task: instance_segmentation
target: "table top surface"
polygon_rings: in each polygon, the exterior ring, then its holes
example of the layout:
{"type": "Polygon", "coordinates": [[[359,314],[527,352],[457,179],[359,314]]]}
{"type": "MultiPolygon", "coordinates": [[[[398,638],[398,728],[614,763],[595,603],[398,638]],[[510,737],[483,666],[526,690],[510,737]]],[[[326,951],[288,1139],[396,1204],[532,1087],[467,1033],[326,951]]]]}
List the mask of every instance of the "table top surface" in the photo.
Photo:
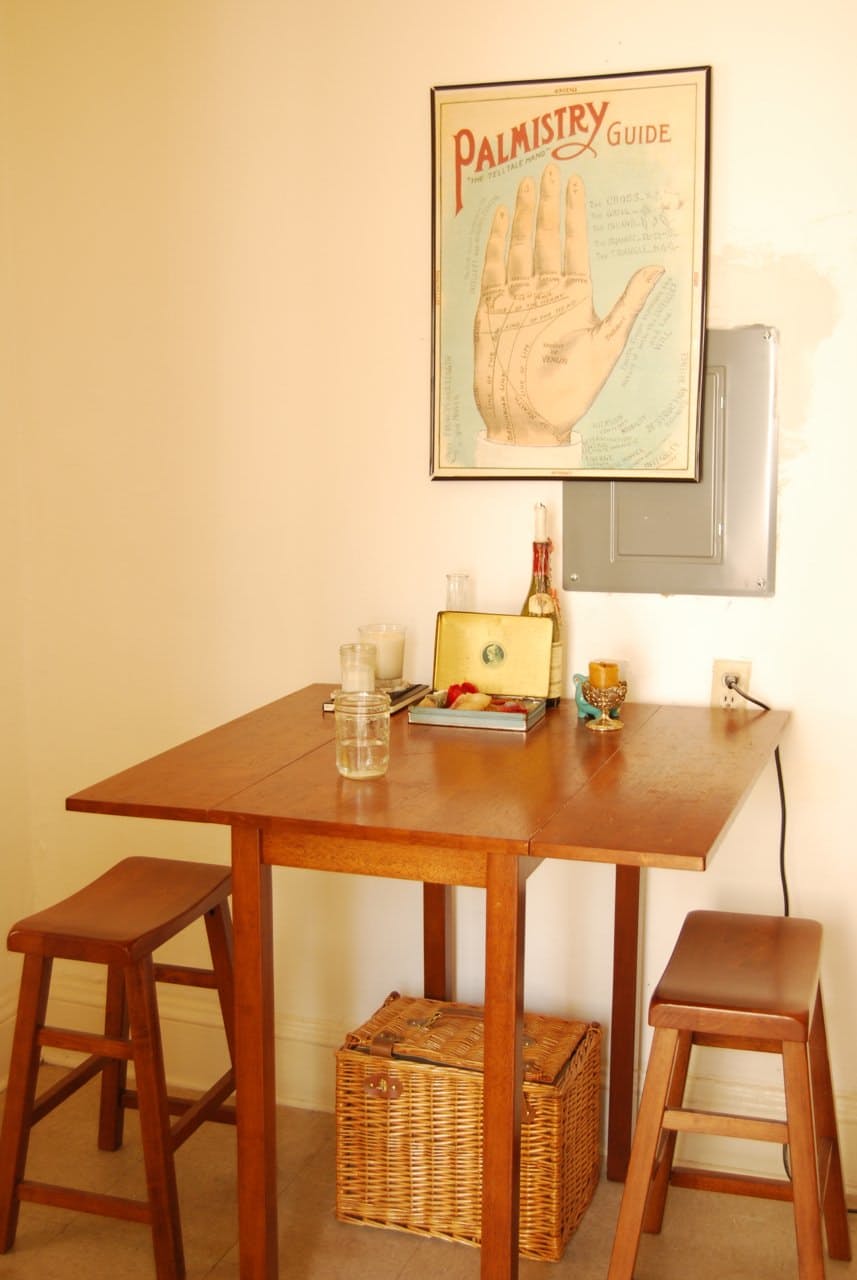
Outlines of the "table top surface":
{"type": "Polygon", "coordinates": [[[613,733],[594,733],[578,720],[574,700],[563,702],[527,733],[408,723],[406,710],[392,717],[390,767],[384,778],[367,781],[345,780],[335,769],[334,716],[321,710],[329,685],[308,686],[74,794],[65,802],[69,810],[255,827],[292,838],[442,846],[446,849],[697,869],[702,870],[784,733],[788,712],[626,703],[621,713],[625,728],[613,733]]]}

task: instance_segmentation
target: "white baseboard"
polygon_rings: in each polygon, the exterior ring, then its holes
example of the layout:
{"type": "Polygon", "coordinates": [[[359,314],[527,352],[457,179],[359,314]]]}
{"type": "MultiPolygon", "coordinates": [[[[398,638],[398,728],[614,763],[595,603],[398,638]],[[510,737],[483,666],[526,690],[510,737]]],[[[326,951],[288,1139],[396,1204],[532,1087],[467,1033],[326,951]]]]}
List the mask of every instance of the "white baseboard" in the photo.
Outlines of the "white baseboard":
{"type": "MultiPolygon", "coordinates": [[[[165,1056],[170,1084],[181,1089],[205,1089],[227,1066],[225,1039],[215,993],[192,988],[159,986],[158,999],[165,1056]]],[[[277,1099],[282,1105],[333,1112],[335,1092],[335,1051],[342,1043],[348,1029],[330,1021],[278,1018],[275,1027],[277,1050],[277,1099]]],[[[97,1032],[102,1031],[103,1007],[103,981],[100,976],[55,975],[48,1018],[55,1025],[97,1032]]],[[[6,1088],[18,986],[0,994],[0,1088],[6,1088]]],[[[60,1065],[73,1065],[81,1055],[51,1048],[45,1051],[44,1061],[60,1065]]]]}
{"type": "Polygon", "coordinates": [[[10,1060],[18,993],[18,984],[9,984],[0,991],[0,1089],[5,1090],[8,1079],[8,1065],[10,1060]]]}
{"type": "MultiPolygon", "coordinates": [[[[160,987],[159,1006],[170,1082],[177,1087],[196,1090],[207,1087],[227,1066],[225,1042],[214,994],[191,988],[160,987]]],[[[351,1028],[326,1020],[279,1017],[275,1023],[277,1101],[282,1105],[332,1113],[335,1102],[335,1053],[351,1028]]],[[[693,1105],[739,1114],[782,1116],[782,1088],[710,1076],[691,1081],[693,1105]]],[[[713,1164],[736,1173],[782,1175],[782,1153],[776,1145],[707,1139],[704,1146],[681,1135],[680,1162],[713,1164]]],[[[54,1023],[100,1031],[103,986],[97,979],[56,976],[49,1017],[54,1023]]],[[[857,1095],[836,1096],[838,1124],[847,1192],[852,1202],[857,1196],[857,1095]]],[[[0,1085],[5,1088],[18,988],[0,993],[0,1085]]],[[[75,1056],[51,1050],[45,1060],[63,1064],[76,1060],[75,1056]]]]}
{"type": "MultiPolygon", "coordinates": [[[[683,1165],[716,1168],[732,1173],[776,1177],[784,1177],[783,1149],[775,1143],[734,1140],[679,1134],[676,1149],[676,1162],[683,1165]]],[[[689,1080],[687,1102],[700,1109],[739,1115],[785,1119],[782,1085],[727,1079],[713,1075],[689,1080]]],[[[857,1098],[853,1094],[836,1096],[837,1122],[846,1193],[850,1205],[857,1198],[857,1098]]]]}

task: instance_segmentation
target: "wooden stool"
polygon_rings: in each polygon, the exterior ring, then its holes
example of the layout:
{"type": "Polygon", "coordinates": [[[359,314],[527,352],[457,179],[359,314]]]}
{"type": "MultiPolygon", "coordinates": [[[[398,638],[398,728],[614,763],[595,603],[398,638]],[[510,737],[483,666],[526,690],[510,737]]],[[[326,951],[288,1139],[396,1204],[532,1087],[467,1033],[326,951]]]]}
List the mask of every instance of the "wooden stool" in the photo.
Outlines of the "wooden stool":
{"type": "Polygon", "coordinates": [[[169,1098],[167,1092],[155,985],[156,981],[217,988],[231,1059],[233,1047],[232,931],[228,903],[232,880],[228,867],[135,856],[122,861],[77,894],[12,926],[7,947],[25,954],[0,1145],[0,1253],[14,1244],[20,1201],[30,1201],[147,1223],[152,1230],[157,1280],[183,1280],[185,1270],[174,1162],[174,1151],[205,1119],[234,1122],[234,1108],[222,1105],[235,1088],[231,1068],[198,1100],[169,1098]],[[30,1129],[98,1073],[102,1072],[98,1146],[107,1151],[121,1146],[125,1106],[138,1106],[148,1200],[133,1200],[26,1180],[24,1176],[30,1129]],[[54,957],[107,965],[104,1035],[44,1025],[54,957]],[[204,917],[213,969],[154,964],[152,952],[200,917],[204,917]],[[82,1051],[89,1056],[37,1099],[36,1092],[40,1047],[82,1051]],[[125,1089],[128,1061],[135,1065],[136,1091],[125,1089]],[[180,1116],[171,1128],[170,1113],[180,1116]]]}
{"type": "Polygon", "coordinates": [[[850,1260],[850,1244],[819,978],[822,927],[812,920],[705,911],[690,912],[650,1004],[649,1022],[655,1029],[608,1274],[609,1280],[631,1280],[642,1231],[660,1231],[668,1188],[672,1185],[793,1201],[799,1280],[822,1280],[825,1274],[821,1222],[824,1217],[829,1257],[850,1260]],[[695,1111],[682,1106],[692,1045],[771,1052],[782,1055],[787,1118],[785,1122],[695,1111]],[[789,1147],[791,1181],[672,1166],[678,1131],[778,1142],[789,1147]]]}

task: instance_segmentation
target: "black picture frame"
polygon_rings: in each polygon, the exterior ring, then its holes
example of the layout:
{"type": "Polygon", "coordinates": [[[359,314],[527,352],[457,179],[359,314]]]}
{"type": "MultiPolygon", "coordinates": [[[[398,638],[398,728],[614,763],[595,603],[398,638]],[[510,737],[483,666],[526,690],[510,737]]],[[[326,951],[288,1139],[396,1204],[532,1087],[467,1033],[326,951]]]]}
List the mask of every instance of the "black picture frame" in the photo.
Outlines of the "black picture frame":
{"type": "Polygon", "coordinates": [[[433,342],[431,468],[433,479],[531,477],[698,480],[707,261],[710,70],[705,66],[627,74],[432,88],[433,342]]]}

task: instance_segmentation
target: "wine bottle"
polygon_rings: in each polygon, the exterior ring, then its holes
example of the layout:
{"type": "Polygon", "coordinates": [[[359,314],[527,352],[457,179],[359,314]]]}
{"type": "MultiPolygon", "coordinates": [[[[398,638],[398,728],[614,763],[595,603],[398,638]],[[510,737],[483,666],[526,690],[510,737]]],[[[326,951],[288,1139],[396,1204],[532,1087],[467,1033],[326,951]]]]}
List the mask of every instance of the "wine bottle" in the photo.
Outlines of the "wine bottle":
{"type": "Polygon", "coordinates": [[[563,640],[559,601],[551,579],[551,558],[552,544],[547,534],[547,513],[544,504],[538,503],[535,507],[535,525],[533,546],[532,577],[521,613],[525,616],[550,616],[553,623],[553,633],[547,706],[555,706],[560,700],[562,689],[563,663],[563,640]]]}

